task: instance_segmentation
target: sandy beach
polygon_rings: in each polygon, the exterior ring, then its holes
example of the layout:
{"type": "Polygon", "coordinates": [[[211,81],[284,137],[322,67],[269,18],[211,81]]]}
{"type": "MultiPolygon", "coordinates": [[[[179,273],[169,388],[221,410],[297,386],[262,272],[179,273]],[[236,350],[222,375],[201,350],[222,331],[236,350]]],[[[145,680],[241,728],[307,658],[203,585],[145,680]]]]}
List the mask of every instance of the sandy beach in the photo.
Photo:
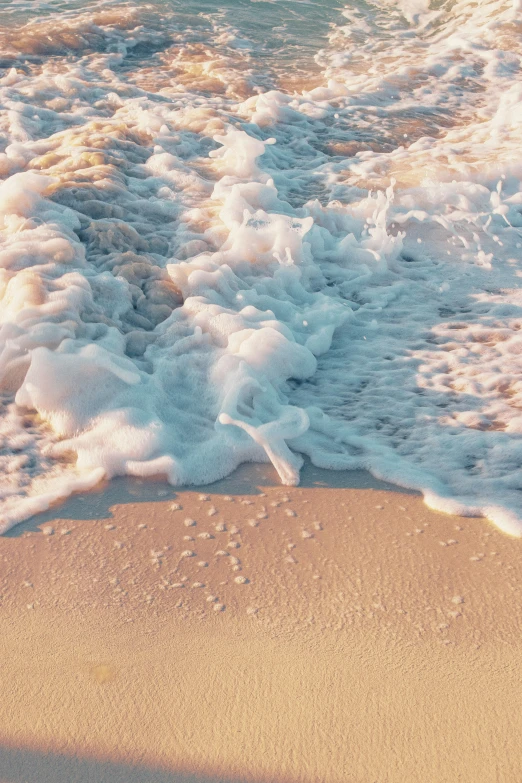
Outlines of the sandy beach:
{"type": "Polygon", "coordinates": [[[374,480],[369,474],[325,472],[308,466],[299,488],[280,487],[271,467],[249,465],[211,487],[178,491],[162,483],[120,479],[94,493],[71,498],[67,503],[16,528],[0,540],[1,586],[0,681],[0,783],[232,783],[236,781],[303,783],[512,782],[522,779],[520,698],[522,541],[504,536],[484,519],[454,517],[430,511],[419,496],[374,480]]]}
{"type": "Polygon", "coordinates": [[[522,0],[145,0],[0,0],[0,783],[522,783],[522,0]]]}

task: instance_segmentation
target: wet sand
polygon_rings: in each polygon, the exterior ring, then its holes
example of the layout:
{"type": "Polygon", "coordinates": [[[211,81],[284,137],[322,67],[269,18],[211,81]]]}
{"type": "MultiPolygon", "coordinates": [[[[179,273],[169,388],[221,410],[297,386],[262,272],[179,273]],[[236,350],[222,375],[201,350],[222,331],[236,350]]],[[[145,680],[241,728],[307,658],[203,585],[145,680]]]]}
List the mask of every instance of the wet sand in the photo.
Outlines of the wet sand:
{"type": "Polygon", "coordinates": [[[306,467],[300,488],[281,487],[268,466],[244,466],[231,478],[208,487],[179,492],[160,482],[118,480],[95,493],[77,497],[0,537],[0,783],[231,783],[244,780],[266,783],[402,783],[422,780],[431,783],[513,783],[522,780],[521,733],[522,661],[522,540],[506,537],[484,519],[454,517],[430,511],[419,496],[375,480],[365,473],[333,473],[306,467]]]}

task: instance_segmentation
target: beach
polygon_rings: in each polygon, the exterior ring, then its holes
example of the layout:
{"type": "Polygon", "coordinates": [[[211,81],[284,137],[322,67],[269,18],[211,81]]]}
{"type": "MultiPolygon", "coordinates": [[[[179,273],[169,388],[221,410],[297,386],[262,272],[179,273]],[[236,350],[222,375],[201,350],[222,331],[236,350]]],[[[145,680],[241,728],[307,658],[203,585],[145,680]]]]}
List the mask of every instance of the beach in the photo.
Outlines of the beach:
{"type": "Polygon", "coordinates": [[[12,0],[0,12],[0,783],[520,783],[522,779],[522,379],[522,0],[12,0]]]}
{"type": "Polygon", "coordinates": [[[351,783],[425,781],[483,783],[520,780],[522,769],[520,755],[521,545],[481,518],[461,518],[430,511],[419,496],[380,482],[363,472],[329,472],[306,466],[301,487],[280,487],[272,467],[250,464],[223,481],[207,487],[177,491],[162,482],[118,480],[96,492],[73,497],[66,504],[14,529],[0,540],[2,591],[0,638],[0,677],[2,682],[0,776],[1,783],[106,783],[207,783],[247,781],[351,783]]]}

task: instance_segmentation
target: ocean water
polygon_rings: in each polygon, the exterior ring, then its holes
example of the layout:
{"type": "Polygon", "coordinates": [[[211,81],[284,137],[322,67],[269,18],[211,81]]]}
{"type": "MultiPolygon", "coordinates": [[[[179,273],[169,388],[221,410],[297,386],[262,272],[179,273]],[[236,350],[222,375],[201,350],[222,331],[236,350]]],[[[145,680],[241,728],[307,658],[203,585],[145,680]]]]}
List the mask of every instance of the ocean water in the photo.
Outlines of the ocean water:
{"type": "Polygon", "coordinates": [[[273,462],[284,484],[297,484],[304,456],[319,466],[334,469],[366,468],[377,476],[422,491],[429,506],[449,512],[486,516],[511,535],[522,530],[522,0],[391,0],[343,2],[336,0],[156,0],[149,2],[20,0],[0,5],[0,531],[70,494],[118,474],[166,476],[174,485],[213,482],[245,462],[273,462]]]}

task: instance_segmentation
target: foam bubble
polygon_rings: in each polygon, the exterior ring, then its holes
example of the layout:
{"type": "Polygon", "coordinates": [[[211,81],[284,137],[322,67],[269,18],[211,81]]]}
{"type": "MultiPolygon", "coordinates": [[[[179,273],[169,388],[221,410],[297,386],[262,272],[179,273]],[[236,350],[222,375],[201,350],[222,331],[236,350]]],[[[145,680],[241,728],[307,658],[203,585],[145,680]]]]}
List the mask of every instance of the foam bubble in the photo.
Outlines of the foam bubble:
{"type": "Polygon", "coordinates": [[[285,90],[284,64],[260,56],[257,44],[227,22],[205,17],[180,29],[174,14],[150,5],[121,12],[89,3],[81,12],[33,6],[22,24],[12,8],[1,28],[0,99],[5,108],[0,123],[0,414],[1,531],[70,494],[117,475],[164,476],[174,485],[205,484],[228,475],[242,462],[272,462],[284,484],[297,485],[304,456],[329,469],[366,468],[377,476],[422,491],[429,506],[451,513],[487,516],[509,534],[520,535],[521,389],[518,368],[521,323],[518,262],[522,245],[521,86],[522,49],[517,28],[518,2],[418,2],[346,7],[340,20],[328,7],[329,36],[313,61],[308,40],[294,46],[309,63],[301,78],[302,91],[285,90]]]}

